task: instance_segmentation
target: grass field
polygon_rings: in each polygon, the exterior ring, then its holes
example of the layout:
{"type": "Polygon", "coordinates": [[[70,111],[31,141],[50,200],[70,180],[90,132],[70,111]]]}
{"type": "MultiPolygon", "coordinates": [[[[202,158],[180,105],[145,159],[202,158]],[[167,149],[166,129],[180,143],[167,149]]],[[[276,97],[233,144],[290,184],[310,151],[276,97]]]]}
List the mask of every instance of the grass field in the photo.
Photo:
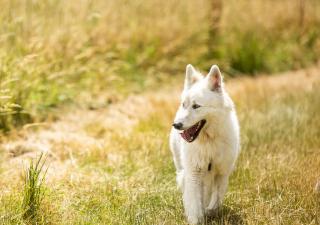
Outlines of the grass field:
{"type": "MultiPolygon", "coordinates": [[[[1,173],[0,218],[1,224],[22,224],[28,221],[44,224],[185,224],[181,199],[175,183],[175,171],[168,145],[168,132],[178,102],[180,87],[165,86],[161,91],[154,91],[131,97],[106,109],[92,110],[85,109],[67,112],[58,121],[45,124],[30,126],[7,138],[2,146],[1,173]],[[43,196],[31,219],[22,219],[26,209],[22,207],[23,198],[25,198],[23,172],[31,158],[39,157],[41,151],[48,152],[44,170],[48,168],[45,181],[40,188],[43,196]],[[21,167],[21,159],[25,164],[21,167]]],[[[320,176],[319,172],[320,120],[319,116],[320,102],[320,92],[319,67],[305,71],[291,72],[270,77],[250,78],[242,78],[231,81],[226,85],[236,102],[241,126],[242,150],[236,169],[231,178],[230,186],[223,207],[209,224],[319,224],[320,196],[313,191],[315,184],[320,176]]]]}
{"type": "Polygon", "coordinates": [[[235,102],[241,126],[241,154],[231,178],[229,189],[223,206],[213,218],[207,218],[206,224],[320,224],[320,194],[313,190],[320,177],[320,75],[319,59],[320,53],[320,2],[316,0],[249,1],[243,0],[223,0],[216,25],[212,21],[212,1],[206,0],[166,1],[118,0],[68,0],[0,0],[0,191],[0,224],[185,224],[181,196],[175,184],[175,171],[168,145],[168,136],[173,117],[177,108],[186,64],[191,63],[205,72],[212,64],[218,64],[223,72],[230,93],[235,102]]]}

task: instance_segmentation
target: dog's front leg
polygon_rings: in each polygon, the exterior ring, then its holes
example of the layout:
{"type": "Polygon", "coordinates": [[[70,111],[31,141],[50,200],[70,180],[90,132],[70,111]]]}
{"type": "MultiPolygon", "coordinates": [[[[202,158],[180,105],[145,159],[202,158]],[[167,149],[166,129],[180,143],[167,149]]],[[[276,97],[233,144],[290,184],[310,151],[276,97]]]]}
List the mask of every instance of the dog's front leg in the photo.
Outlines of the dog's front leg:
{"type": "Polygon", "coordinates": [[[214,182],[212,186],[211,194],[210,199],[210,201],[208,205],[205,210],[207,215],[211,214],[213,210],[214,211],[218,206],[218,188],[216,182],[214,182]]]}
{"type": "Polygon", "coordinates": [[[202,189],[201,191],[202,176],[201,171],[193,171],[188,172],[186,171],[184,179],[185,179],[184,189],[183,194],[183,201],[186,215],[189,223],[194,224],[196,224],[202,222],[204,217],[204,210],[202,202],[202,189]]]}
{"type": "Polygon", "coordinates": [[[217,176],[217,184],[218,192],[217,207],[218,207],[222,204],[225,194],[227,190],[228,184],[229,174],[223,174],[225,175],[221,175],[217,176]]]}
{"type": "Polygon", "coordinates": [[[206,208],[206,210],[205,210],[207,214],[210,214],[222,204],[226,190],[227,190],[228,182],[228,175],[216,175],[213,183],[212,190],[211,198],[209,204],[206,208]]]}
{"type": "Polygon", "coordinates": [[[176,172],[177,176],[176,174],[176,181],[179,189],[183,192],[184,190],[184,171],[183,169],[181,170],[176,172]]]}

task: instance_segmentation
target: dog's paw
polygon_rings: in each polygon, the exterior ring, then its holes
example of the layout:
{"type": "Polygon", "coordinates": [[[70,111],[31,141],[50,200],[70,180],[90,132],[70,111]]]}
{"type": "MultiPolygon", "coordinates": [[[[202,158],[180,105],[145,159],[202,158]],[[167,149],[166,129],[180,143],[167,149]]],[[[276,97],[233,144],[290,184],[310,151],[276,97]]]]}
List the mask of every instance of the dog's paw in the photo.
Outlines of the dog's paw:
{"type": "Polygon", "coordinates": [[[203,222],[204,220],[204,211],[201,207],[197,207],[197,208],[194,207],[186,211],[187,217],[188,222],[191,224],[198,224],[203,222]]]}
{"type": "Polygon", "coordinates": [[[200,224],[204,221],[204,215],[189,215],[187,218],[189,224],[195,224],[193,225],[200,224]]]}
{"type": "Polygon", "coordinates": [[[207,216],[211,216],[213,213],[214,211],[215,210],[207,207],[205,210],[205,215],[207,216]]]}
{"type": "Polygon", "coordinates": [[[209,204],[209,206],[205,208],[205,215],[209,216],[213,214],[219,207],[221,203],[219,202],[221,201],[216,200],[213,204],[209,204]]]}
{"type": "Polygon", "coordinates": [[[211,208],[207,207],[206,209],[205,207],[205,216],[211,216],[215,213],[218,208],[218,207],[211,208]]]}

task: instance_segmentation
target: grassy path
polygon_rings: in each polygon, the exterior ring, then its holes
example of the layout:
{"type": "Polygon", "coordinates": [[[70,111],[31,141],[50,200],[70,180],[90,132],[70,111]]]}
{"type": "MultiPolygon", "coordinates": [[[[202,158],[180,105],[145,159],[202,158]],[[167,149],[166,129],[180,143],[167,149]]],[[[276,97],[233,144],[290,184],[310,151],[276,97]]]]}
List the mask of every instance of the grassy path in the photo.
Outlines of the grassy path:
{"type": "MultiPolygon", "coordinates": [[[[149,91],[142,95],[132,96],[107,108],[94,110],[74,109],[61,109],[59,120],[47,123],[26,125],[23,129],[5,138],[2,142],[0,150],[0,170],[1,176],[0,187],[3,191],[0,195],[0,224],[23,224],[21,214],[22,186],[23,182],[21,175],[29,159],[45,151],[48,155],[47,165],[48,169],[45,185],[45,195],[36,220],[41,224],[185,224],[184,220],[180,194],[176,189],[174,169],[167,143],[169,127],[178,103],[181,85],[174,87],[166,87],[160,91],[149,91]]],[[[315,183],[319,177],[320,153],[320,69],[315,67],[310,69],[269,76],[263,76],[256,78],[241,78],[227,81],[227,88],[236,102],[242,132],[242,151],[236,170],[233,174],[225,205],[216,218],[209,223],[234,224],[320,224],[320,197],[313,193],[315,183]]]]}

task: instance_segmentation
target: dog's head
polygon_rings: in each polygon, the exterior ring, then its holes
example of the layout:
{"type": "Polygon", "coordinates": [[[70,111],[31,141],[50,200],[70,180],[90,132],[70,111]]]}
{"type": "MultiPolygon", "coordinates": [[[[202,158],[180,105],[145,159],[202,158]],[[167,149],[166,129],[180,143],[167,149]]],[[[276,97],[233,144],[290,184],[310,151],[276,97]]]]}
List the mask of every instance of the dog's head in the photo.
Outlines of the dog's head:
{"type": "Polygon", "coordinates": [[[186,74],[184,86],[184,89],[181,96],[181,103],[177,112],[173,125],[175,129],[181,130],[181,135],[186,141],[191,142],[195,140],[207,122],[220,112],[220,113],[228,108],[232,107],[231,105],[227,104],[225,96],[226,94],[223,85],[223,79],[218,66],[214,65],[211,68],[208,74],[204,77],[189,64],[186,68],[186,74]]]}

